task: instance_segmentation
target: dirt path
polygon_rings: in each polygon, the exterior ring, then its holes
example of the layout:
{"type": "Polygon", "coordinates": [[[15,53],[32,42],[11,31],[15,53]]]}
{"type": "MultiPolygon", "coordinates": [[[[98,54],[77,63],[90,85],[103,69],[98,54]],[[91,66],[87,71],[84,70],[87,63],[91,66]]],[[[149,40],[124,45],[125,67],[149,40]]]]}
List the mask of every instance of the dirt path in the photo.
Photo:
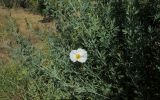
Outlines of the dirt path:
{"type": "MultiPolygon", "coordinates": [[[[38,35],[31,31],[28,26],[29,26],[28,23],[32,26],[32,30],[37,31],[45,30],[50,29],[52,29],[54,34],[56,27],[54,22],[50,23],[42,23],[39,21],[43,19],[43,16],[37,15],[25,10],[20,8],[14,9],[8,9],[1,7],[0,8],[0,32],[2,32],[5,27],[5,23],[7,23],[7,21],[6,17],[10,16],[11,17],[14,19],[15,19],[16,25],[18,27],[19,31],[20,34],[24,37],[30,40],[34,46],[40,49],[46,49],[46,45],[38,35]]],[[[9,61],[9,54],[7,48],[8,44],[7,46],[8,41],[12,42],[11,37],[8,36],[4,34],[2,36],[0,33],[0,61],[4,61],[5,62],[9,61]]]]}

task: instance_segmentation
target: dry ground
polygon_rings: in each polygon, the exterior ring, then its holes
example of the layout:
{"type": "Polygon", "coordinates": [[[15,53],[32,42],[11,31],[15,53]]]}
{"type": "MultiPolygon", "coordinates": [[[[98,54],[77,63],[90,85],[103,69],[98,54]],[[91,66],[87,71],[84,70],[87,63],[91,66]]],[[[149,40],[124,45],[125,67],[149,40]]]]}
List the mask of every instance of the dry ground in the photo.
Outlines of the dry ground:
{"type": "MultiPolygon", "coordinates": [[[[33,30],[36,31],[45,30],[49,29],[54,30],[51,32],[55,33],[56,27],[54,22],[50,23],[42,23],[39,21],[43,19],[43,16],[34,14],[26,10],[19,8],[13,9],[9,9],[2,7],[0,7],[0,39],[0,61],[7,62],[10,60],[8,47],[8,43],[14,43],[14,38],[12,36],[8,36],[7,33],[3,32],[3,30],[5,27],[5,25],[7,22],[8,21],[6,17],[13,17],[11,18],[15,19],[16,25],[19,29],[19,34],[20,34],[25,38],[26,38],[31,41],[33,45],[37,48],[46,50],[47,48],[47,44],[43,41],[42,40],[39,36],[32,31],[31,30],[29,27],[29,25],[31,25],[33,30]]],[[[14,44],[13,46],[15,46],[14,44]]]]}
{"type": "MultiPolygon", "coordinates": [[[[56,27],[54,22],[48,23],[42,23],[39,21],[43,19],[43,16],[35,14],[32,13],[26,10],[20,8],[14,9],[8,9],[0,6],[0,68],[4,67],[3,65],[9,66],[12,65],[12,62],[16,62],[14,59],[13,61],[10,55],[10,50],[11,52],[12,48],[16,48],[18,45],[16,44],[15,37],[14,37],[6,31],[5,31],[9,21],[8,18],[12,18],[15,22],[15,24],[19,31],[18,34],[31,41],[32,45],[36,48],[41,50],[42,51],[46,52],[48,49],[47,41],[45,41],[45,35],[46,37],[48,33],[46,31],[46,33],[44,32],[43,37],[38,35],[37,32],[42,31],[44,31],[53,30],[49,33],[52,35],[56,32],[56,27]],[[31,28],[28,27],[31,25],[31,28]]],[[[5,93],[0,90],[0,100],[10,100],[6,98],[8,98],[8,94],[5,93]]],[[[15,94],[16,95],[12,97],[11,96],[12,100],[24,100],[21,98],[21,94],[15,94]]]]}

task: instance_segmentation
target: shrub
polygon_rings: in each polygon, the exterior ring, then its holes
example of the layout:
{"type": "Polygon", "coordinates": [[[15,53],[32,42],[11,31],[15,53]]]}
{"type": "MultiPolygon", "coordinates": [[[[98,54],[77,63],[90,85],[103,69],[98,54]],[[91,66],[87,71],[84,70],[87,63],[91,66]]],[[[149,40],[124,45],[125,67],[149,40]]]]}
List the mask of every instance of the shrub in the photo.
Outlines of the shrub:
{"type": "Polygon", "coordinates": [[[54,59],[54,67],[58,67],[58,69],[63,69],[59,76],[65,76],[65,81],[69,81],[69,84],[73,83],[78,84],[78,88],[85,89],[79,93],[75,90],[69,92],[74,94],[73,97],[78,98],[78,97],[83,98],[92,97],[90,98],[104,99],[108,97],[112,99],[158,99],[160,95],[157,91],[159,91],[159,81],[158,77],[160,73],[159,70],[159,46],[155,43],[159,43],[159,37],[160,39],[158,28],[159,19],[155,21],[155,16],[157,16],[159,7],[159,1],[144,1],[136,0],[114,1],[106,0],[89,2],[89,1],[80,0],[76,2],[72,0],[68,1],[57,1],[54,6],[56,7],[56,14],[58,19],[57,28],[61,34],[59,40],[51,39],[51,43],[53,48],[51,48],[54,59]],[[73,49],[79,48],[79,47],[83,48],[87,50],[89,55],[88,60],[85,64],[79,64],[70,62],[68,56],[69,52],[73,49]],[[92,87],[91,91],[87,89],[92,87]]]}
{"type": "Polygon", "coordinates": [[[33,64],[31,70],[33,68],[31,76],[35,83],[38,84],[38,87],[27,87],[35,90],[29,92],[33,92],[33,94],[28,96],[31,98],[35,98],[34,95],[40,95],[40,98],[68,99],[152,99],[150,98],[159,99],[158,87],[159,79],[158,81],[159,71],[159,46],[157,45],[159,42],[158,28],[159,18],[157,17],[159,12],[158,13],[159,2],[141,1],[109,1],[92,1],[92,2],[81,0],[77,2],[70,0],[68,1],[55,1],[53,4],[54,10],[54,16],[57,20],[57,29],[58,33],[60,33],[57,37],[49,36],[48,41],[50,48],[48,54],[48,58],[44,60],[44,58],[39,56],[33,59],[32,56],[29,65],[33,64]],[[86,63],[82,64],[78,63],[74,63],[70,61],[69,56],[70,51],[79,48],[84,48],[88,53],[88,59],[86,63]],[[46,65],[39,65],[44,61],[51,62],[46,65]],[[35,60],[40,62],[35,64],[35,60]]]}
{"type": "MultiPolygon", "coordinates": [[[[24,68],[27,68],[28,73],[27,80],[25,77],[25,85],[24,90],[26,90],[24,96],[25,99],[34,100],[40,99],[44,100],[57,99],[79,99],[112,100],[153,100],[151,99],[158,100],[160,97],[160,82],[159,78],[160,74],[160,52],[159,17],[160,1],[156,0],[152,1],[148,0],[119,0],[121,1],[113,0],[77,0],[79,1],[71,0],[55,0],[49,4],[51,4],[54,10],[54,17],[57,21],[57,32],[56,36],[48,35],[48,42],[49,50],[45,53],[33,47],[31,42],[18,35],[17,42],[21,47],[16,55],[20,55],[21,63],[24,68]],[[79,48],[84,48],[88,53],[88,60],[84,63],[74,63],[70,61],[69,56],[70,51],[79,48]]],[[[50,34],[53,31],[49,30],[50,34]]]]}

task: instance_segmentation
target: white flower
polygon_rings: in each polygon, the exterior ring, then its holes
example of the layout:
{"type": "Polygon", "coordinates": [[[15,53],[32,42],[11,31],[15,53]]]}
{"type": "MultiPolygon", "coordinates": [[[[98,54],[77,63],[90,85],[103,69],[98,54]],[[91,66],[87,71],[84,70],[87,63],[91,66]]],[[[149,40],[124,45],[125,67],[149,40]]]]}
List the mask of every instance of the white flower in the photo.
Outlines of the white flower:
{"type": "Polygon", "coordinates": [[[87,51],[83,49],[80,48],[76,50],[72,50],[70,53],[70,57],[71,61],[76,62],[77,61],[82,63],[86,62],[87,58],[87,51]]]}

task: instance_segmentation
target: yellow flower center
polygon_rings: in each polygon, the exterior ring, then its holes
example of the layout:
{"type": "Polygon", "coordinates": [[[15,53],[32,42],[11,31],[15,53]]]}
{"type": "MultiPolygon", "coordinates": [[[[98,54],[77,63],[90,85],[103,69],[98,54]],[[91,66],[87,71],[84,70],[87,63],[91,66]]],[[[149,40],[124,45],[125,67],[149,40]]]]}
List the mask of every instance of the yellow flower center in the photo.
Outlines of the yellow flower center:
{"type": "Polygon", "coordinates": [[[80,54],[76,54],[76,59],[80,59],[81,57],[81,55],[80,54]]]}

